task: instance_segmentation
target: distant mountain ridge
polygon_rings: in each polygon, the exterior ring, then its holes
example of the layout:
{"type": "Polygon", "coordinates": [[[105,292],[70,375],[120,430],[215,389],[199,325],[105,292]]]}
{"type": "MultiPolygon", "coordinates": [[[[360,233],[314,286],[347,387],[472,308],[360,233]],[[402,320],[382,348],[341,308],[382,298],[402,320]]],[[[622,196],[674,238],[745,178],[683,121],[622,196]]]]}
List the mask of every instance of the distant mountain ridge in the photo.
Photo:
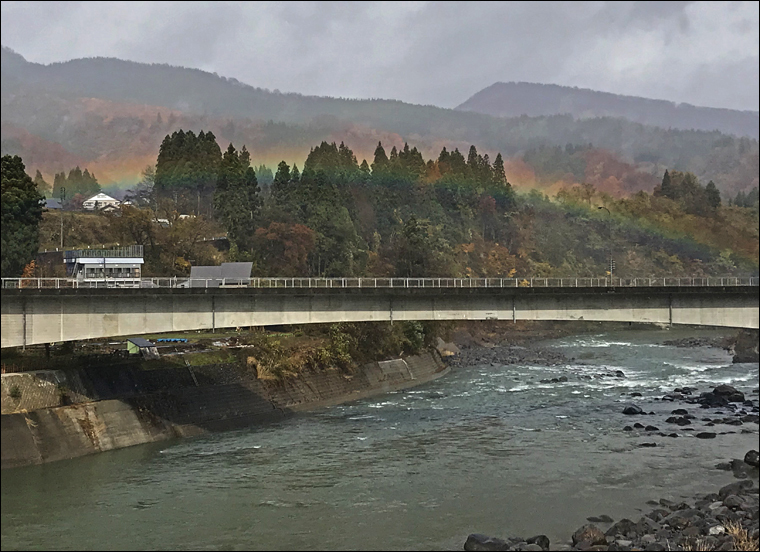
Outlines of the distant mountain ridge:
{"type": "Polygon", "coordinates": [[[359,158],[370,161],[380,140],[387,151],[401,149],[406,141],[428,158],[437,158],[443,147],[466,153],[472,144],[492,159],[500,152],[512,167],[508,178],[517,185],[534,186],[541,174],[551,174],[554,183],[565,175],[596,182],[616,158],[629,168],[615,172],[620,183],[629,169],[646,174],[648,179],[631,178],[635,185],[610,184],[606,189],[633,192],[641,188],[640,182],[660,179],[666,168],[693,172],[704,183],[712,179],[721,191],[734,195],[758,185],[759,141],[746,137],[737,138],[718,131],[670,130],[609,116],[581,119],[568,115],[502,117],[468,111],[410,104],[395,100],[353,100],[274,92],[196,69],[107,58],[79,59],[46,65],[28,62],[19,54],[3,46],[0,68],[0,149],[3,154],[21,155],[30,170],[40,169],[46,178],[77,163],[96,173],[101,184],[131,185],[140,178],[140,170],[155,161],[163,137],[177,130],[212,131],[223,149],[231,142],[238,148],[245,144],[255,162],[275,166],[280,160],[301,165],[311,149],[321,142],[345,142],[359,158]],[[590,145],[608,153],[567,171],[566,152],[590,145]],[[543,169],[523,163],[525,154],[550,147],[551,151],[531,156],[543,164],[543,169]]]}
{"type": "Polygon", "coordinates": [[[722,108],[700,107],[684,103],[677,104],[669,101],[622,95],[566,86],[520,82],[497,82],[475,94],[454,109],[461,111],[468,111],[502,117],[568,115],[581,119],[597,117],[621,117],[634,122],[666,128],[709,131],[716,130],[728,134],[758,138],[760,134],[760,113],[756,111],[742,111],[722,108]]]}

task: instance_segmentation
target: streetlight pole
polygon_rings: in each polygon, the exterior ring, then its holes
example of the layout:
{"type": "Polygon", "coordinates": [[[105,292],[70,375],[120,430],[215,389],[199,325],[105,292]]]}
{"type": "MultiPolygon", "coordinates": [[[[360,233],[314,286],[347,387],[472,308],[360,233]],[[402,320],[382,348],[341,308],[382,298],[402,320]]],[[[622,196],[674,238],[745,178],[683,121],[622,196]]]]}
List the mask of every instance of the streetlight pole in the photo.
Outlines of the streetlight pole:
{"type": "Polygon", "coordinates": [[[608,215],[608,262],[610,278],[611,280],[613,276],[614,266],[614,262],[612,256],[611,230],[611,213],[608,208],[603,206],[598,207],[599,210],[603,209],[607,211],[608,215]]]}

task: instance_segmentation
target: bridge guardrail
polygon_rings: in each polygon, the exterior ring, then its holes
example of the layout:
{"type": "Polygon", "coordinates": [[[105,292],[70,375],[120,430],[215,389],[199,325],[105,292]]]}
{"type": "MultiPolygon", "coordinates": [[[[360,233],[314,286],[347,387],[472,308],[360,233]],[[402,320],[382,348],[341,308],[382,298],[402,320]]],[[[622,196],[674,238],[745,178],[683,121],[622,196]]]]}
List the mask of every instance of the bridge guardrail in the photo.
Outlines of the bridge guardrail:
{"type": "Polygon", "coordinates": [[[516,288],[520,287],[541,288],[559,288],[574,287],[578,288],[621,287],[690,287],[759,286],[760,278],[752,277],[627,278],[365,278],[266,278],[260,277],[245,279],[194,279],[175,277],[131,279],[109,279],[98,281],[84,281],[67,278],[2,278],[2,289],[129,288],[238,288],[242,287],[259,288],[407,288],[516,288]]]}

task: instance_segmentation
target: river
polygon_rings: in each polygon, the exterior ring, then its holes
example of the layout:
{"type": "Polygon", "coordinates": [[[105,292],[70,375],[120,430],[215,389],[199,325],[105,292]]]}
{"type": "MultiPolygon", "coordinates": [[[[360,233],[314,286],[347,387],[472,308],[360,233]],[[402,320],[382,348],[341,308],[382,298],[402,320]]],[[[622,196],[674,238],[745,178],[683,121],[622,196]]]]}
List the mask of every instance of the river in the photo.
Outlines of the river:
{"type": "Polygon", "coordinates": [[[706,441],[664,421],[671,409],[685,407],[699,418],[712,412],[653,399],[686,384],[705,391],[720,383],[730,383],[756,401],[757,364],[734,364],[724,350],[707,347],[681,348],[662,345],[663,341],[683,337],[728,335],[728,331],[677,329],[669,330],[632,330],[543,341],[539,346],[555,348],[576,361],[560,366],[460,366],[440,379],[416,388],[294,416],[276,423],[196,438],[138,446],[50,464],[2,471],[2,550],[37,549],[80,550],[159,549],[224,550],[461,550],[468,534],[476,532],[502,537],[547,534],[553,543],[566,541],[588,515],[639,518],[649,499],[680,499],[710,492],[733,480],[733,474],[713,467],[758,446],[757,424],[714,426],[712,432],[734,431],[706,441]],[[678,431],[679,439],[621,430],[639,419],[668,433],[678,431]],[[657,415],[632,417],[621,412],[632,401],[657,415]],[[622,369],[626,378],[593,378],[594,374],[622,369]],[[564,376],[568,382],[541,384],[539,380],[564,376]],[[657,442],[657,448],[640,448],[641,442],[657,442]],[[644,396],[630,398],[635,390],[644,396]]]}

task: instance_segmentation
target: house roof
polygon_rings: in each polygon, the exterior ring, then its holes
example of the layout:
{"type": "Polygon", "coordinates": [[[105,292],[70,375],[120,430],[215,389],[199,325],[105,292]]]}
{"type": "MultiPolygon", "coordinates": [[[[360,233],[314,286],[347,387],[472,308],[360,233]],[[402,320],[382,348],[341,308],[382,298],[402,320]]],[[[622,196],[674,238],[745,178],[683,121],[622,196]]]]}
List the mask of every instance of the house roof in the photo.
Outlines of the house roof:
{"type": "Polygon", "coordinates": [[[51,198],[47,198],[49,199],[45,199],[44,206],[49,209],[61,209],[62,207],[61,203],[59,199],[51,198]]]}
{"type": "Polygon", "coordinates": [[[101,192],[91,197],[84,201],[90,202],[88,201],[106,201],[119,202],[116,199],[101,192]]]}
{"type": "Polygon", "coordinates": [[[153,347],[156,345],[155,344],[143,338],[129,338],[128,341],[137,346],[141,348],[144,347],[153,347]]]}
{"type": "Polygon", "coordinates": [[[190,273],[191,287],[219,287],[224,279],[225,284],[238,284],[242,283],[250,278],[252,267],[252,262],[233,262],[229,263],[222,263],[221,266],[193,266],[190,273]],[[199,280],[209,280],[208,282],[199,280]]]}

